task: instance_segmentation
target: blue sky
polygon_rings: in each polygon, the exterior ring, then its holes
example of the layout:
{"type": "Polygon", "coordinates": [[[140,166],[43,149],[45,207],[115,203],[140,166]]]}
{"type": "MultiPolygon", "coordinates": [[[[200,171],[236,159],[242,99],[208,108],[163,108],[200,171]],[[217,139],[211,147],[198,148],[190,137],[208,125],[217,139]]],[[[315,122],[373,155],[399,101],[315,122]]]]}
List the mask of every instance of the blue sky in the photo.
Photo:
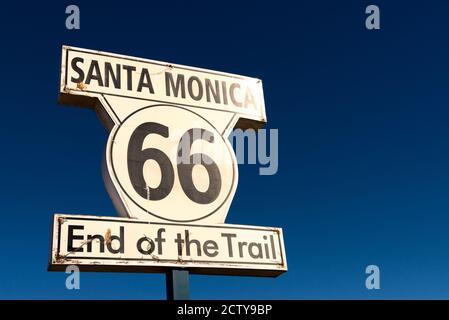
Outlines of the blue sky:
{"type": "Polygon", "coordinates": [[[103,185],[100,168],[107,133],[91,110],[57,106],[61,48],[63,44],[253,76],[263,80],[269,128],[279,128],[279,172],[273,176],[259,176],[256,165],[240,165],[238,189],[228,216],[228,223],[283,227],[289,271],[277,278],[191,276],[191,298],[198,299],[309,299],[449,298],[449,47],[447,34],[449,26],[449,2],[441,0],[426,1],[319,1],[268,2],[130,1],[123,3],[76,1],[81,11],[81,29],[76,31],[65,29],[65,2],[2,3],[0,23],[2,41],[0,90],[2,94],[1,153],[0,299],[165,299],[165,276],[158,274],[84,273],[81,278],[81,290],[70,291],[65,288],[65,274],[46,272],[52,214],[59,212],[71,214],[117,215],[103,185]],[[365,7],[370,4],[379,5],[381,14],[381,30],[369,31],[365,28],[365,7]],[[381,273],[381,290],[365,289],[365,267],[371,264],[379,265],[381,273]]]}

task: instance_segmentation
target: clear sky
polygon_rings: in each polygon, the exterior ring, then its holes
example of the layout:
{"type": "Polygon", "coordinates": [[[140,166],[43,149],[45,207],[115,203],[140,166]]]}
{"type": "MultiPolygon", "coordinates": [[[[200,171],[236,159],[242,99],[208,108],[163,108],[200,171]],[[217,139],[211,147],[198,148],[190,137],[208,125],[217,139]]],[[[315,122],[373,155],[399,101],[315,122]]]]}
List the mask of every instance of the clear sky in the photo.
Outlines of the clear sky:
{"type": "Polygon", "coordinates": [[[68,291],[65,287],[65,273],[47,273],[51,216],[57,213],[117,216],[102,181],[100,166],[108,134],[91,110],[58,106],[57,101],[61,48],[63,44],[253,76],[263,80],[268,123],[266,127],[279,129],[279,172],[273,176],[259,176],[256,164],[239,166],[239,184],[228,218],[228,223],[283,227],[289,271],[277,278],[191,276],[191,297],[195,299],[426,298],[449,298],[449,2],[441,0],[423,1],[223,1],[130,1],[75,1],[81,11],[81,30],[65,29],[65,9],[69,2],[5,2],[0,11],[1,56],[0,85],[2,113],[0,128],[1,146],[0,298],[54,299],[105,298],[165,299],[164,275],[158,274],[84,273],[81,277],[81,290],[68,291]],[[365,28],[365,8],[370,4],[379,5],[381,15],[381,30],[370,31],[365,28]],[[379,266],[381,273],[381,290],[365,289],[365,267],[371,264],[379,266]]]}

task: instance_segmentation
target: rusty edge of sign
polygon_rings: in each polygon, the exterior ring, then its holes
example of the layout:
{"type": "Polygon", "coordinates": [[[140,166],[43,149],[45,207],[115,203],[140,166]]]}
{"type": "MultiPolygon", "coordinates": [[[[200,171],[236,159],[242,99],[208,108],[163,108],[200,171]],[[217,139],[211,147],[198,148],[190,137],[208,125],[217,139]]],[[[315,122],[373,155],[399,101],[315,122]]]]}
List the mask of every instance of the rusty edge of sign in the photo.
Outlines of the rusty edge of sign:
{"type": "MultiPolygon", "coordinates": [[[[55,241],[59,237],[58,232],[58,225],[64,223],[66,216],[75,216],[75,215],[55,214],[52,220],[51,229],[50,253],[47,271],[65,271],[68,265],[76,265],[81,272],[116,272],[139,273],[164,273],[171,269],[176,268],[186,269],[193,274],[216,275],[243,276],[270,277],[276,277],[287,271],[287,263],[285,255],[285,250],[283,238],[283,232],[281,228],[226,224],[226,226],[230,226],[252,228],[260,228],[261,230],[272,231],[278,234],[280,242],[280,248],[282,256],[282,264],[278,264],[277,269],[257,269],[239,268],[238,264],[229,263],[225,264],[221,263],[215,263],[201,262],[202,267],[195,267],[188,264],[196,261],[193,260],[184,260],[180,256],[177,262],[158,266],[157,264],[147,265],[143,260],[141,266],[137,265],[129,265],[127,261],[116,261],[115,264],[109,264],[100,260],[91,262],[91,264],[85,264],[79,260],[67,258],[66,256],[60,256],[55,241]],[[211,264],[211,268],[206,266],[211,264]]],[[[126,218],[104,216],[76,215],[76,217],[98,218],[100,221],[105,218],[122,221],[126,218]]],[[[157,256],[154,256],[156,264],[158,261],[157,256]]],[[[189,224],[180,224],[184,226],[189,224]]],[[[87,242],[82,244],[83,247],[87,242]]]]}

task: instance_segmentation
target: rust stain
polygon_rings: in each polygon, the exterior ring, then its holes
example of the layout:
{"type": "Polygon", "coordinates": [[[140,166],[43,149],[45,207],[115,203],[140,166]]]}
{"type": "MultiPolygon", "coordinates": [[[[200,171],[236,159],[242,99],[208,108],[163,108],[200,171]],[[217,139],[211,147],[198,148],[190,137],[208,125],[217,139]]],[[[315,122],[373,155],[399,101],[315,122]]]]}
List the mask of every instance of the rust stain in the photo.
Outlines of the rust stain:
{"type": "Polygon", "coordinates": [[[56,253],[55,257],[56,263],[62,263],[64,261],[64,257],[62,256],[58,253],[56,253]]]}
{"type": "Polygon", "coordinates": [[[158,263],[160,260],[161,259],[157,256],[153,254],[151,255],[152,259],[156,260],[158,263]]]}
{"type": "Polygon", "coordinates": [[[77,83],[77,88],[81,90],[85,90],[87,87],[88,86],[84,83],[82,82],[78,82],[80,83],[77,83]]]}
{"type": "Polygon", "coordinates": [[[111,244],[111,230],[112,229],[108,228],[105,235],[105,242],[107,245],[111,244]]]}

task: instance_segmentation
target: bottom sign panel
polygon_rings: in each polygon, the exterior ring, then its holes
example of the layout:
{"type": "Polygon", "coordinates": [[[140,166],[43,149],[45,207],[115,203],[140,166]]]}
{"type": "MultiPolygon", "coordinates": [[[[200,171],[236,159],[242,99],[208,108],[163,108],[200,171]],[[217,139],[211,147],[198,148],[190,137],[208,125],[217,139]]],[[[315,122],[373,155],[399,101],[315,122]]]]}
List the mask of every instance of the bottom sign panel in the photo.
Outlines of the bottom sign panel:
{"type": "Polygon", "coordinates": [[[121,218],[55,214],[53,224],[52,250],[49,265],[49,271],[64,271],[67,265],[78,265],[81,271],[164,272],[169,268],[187,268],[191,273],[204,274],[244,275],[259,276],[277,276],[287,270],[287,266],[281,228],[274,228],[221,224],[214,225],[154,223],[146,221],[121,218]]]}

